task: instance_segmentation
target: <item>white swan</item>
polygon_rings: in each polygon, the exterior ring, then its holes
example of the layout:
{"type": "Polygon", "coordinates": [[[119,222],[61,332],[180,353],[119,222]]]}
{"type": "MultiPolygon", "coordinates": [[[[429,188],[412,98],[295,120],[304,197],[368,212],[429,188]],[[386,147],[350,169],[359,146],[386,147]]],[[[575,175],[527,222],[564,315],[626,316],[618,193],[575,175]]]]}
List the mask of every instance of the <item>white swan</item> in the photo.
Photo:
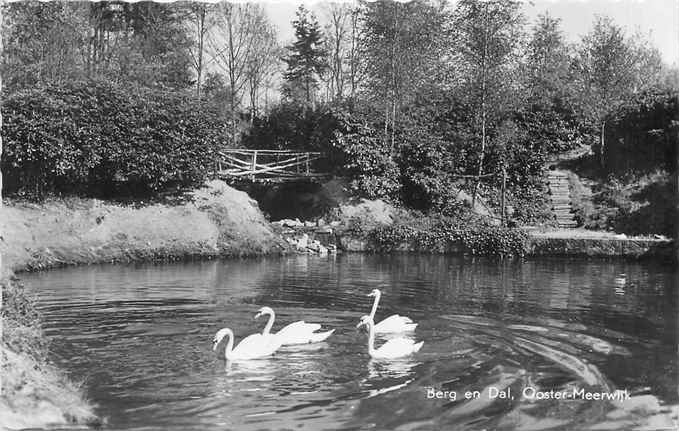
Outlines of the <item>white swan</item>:
{"type": "Polygon", "coordinates": [[[234,348],[234,335],[232,330],[228,328],[223,328],[217,332],[213,340],[213,350],[216,350],[224,337],[228,337],[228,342],[225,349],[225,358],[228,360],[242,360],[253,359],[268,356],[274,353],[281,345],[279,341],[274,337],[270,336],[264,336],[261,334],[253,334],[245,338],[234,348]]]}
{"type": "MultiPolygon", "coordinates": [[[[375,333],[397,333],[401,332],[414,331],[418,324],[413,322],[410,318],[396,314],[391,316],[374,325],[375,333]]],[[[378,289],[374,289],[368,296],[374,296],[375,298],[370,315],[371,320],[374,322],[376,312],[381,296],[381,291],[378,289]]]]}
{"type": "Polygon", "coordinates": [[[313,343],[321,342],[328,338],[335,331],[334,329],[324,332],[314,332],[322,328],[320,324],[308,323],[301,321],[294,322],[284,327],[274,334],[269,334],[275,319],[275,312],[269,307],[262,307],[254,318],[257,318],[263,315],[269,315],[268,321],[261,335],[265,336],[270,335],[275,336],[282,345],[291,345],[313,343]]]}
{"type": "Polygon", "coordinates": [[[368,344],[368,352],[371,357],[375,359],[392,359],[399,358],[410,355],[419,351],[423,345],[423,341],[416,343],[411,339],[402,337],[391,339],[384,343],[380,348],[376,349],[374,347],[374,341],[375,335],[374,322],[370,316],[363,316],[356,328],[366,325],[368,328],[369,333],[368,344]]]}

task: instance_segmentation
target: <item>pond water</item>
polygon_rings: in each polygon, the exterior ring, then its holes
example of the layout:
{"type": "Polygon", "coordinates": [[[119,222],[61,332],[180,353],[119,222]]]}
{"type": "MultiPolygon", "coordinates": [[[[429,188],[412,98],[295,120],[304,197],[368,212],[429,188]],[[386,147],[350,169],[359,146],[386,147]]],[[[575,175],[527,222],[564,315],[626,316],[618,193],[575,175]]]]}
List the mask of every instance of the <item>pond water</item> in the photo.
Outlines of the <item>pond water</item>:
{"type": "Polygon", "coordinates": [[[651,262],[548,259],[515,261],[444,256],[404,255],[381,256],[351,254],[334,257],[307,256],[152,265],[110,265],[70,268],[21,276],[28,289],[36,293],[45,318],[46,333],[52,340],[52,359],[84,385],[87,397],[96,404],[107,429],[219,430],[300,429],[472,429],[476,430],[601,429],[677,429],[679,406],[677,348],[677,297],[673,267],[651,262]],[[274,330],[301,318],[337,330],[325,343],[283,348],[271,358],[228,364],[212,351],[212,337],[223,326],[234,330],[238,342],[243,336],[263,330],[264,319],[252,320],[258,308],[267,304],[278,312],[274,330]],[[402,360],[376,362],[367,354],[367,334],[354,328],[360,317],[369,312],[373,299],[366,296],[374,287],[383,290],[377,320],[397,312],[420,323],[412,337],[425,342],[421,352],[402,360]],[[568,400],[537,399],[549,390],[573,395],[568,400]],[[618,391],[624,401],[587,399],[618,391]]]}

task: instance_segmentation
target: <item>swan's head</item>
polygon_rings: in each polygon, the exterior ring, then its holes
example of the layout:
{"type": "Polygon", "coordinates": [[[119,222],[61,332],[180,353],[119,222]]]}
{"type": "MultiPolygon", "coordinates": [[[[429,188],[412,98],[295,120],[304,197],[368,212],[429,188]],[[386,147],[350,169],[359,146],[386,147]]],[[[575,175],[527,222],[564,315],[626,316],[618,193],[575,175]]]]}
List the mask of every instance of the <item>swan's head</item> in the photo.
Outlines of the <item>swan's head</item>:
{"type": "Polygon", "coordinates": [[[213,339],[213,350],[216,350],[218,346],[224,337],[228,335],[232,337],[232,331],[228,328],[223,328],[216,333],[213,339]]]}
{"type": "Polygon", "coordinates": [[[381,293],[379,289],[373,289],[370,294],[367,295],[370,297],[372,297],[379,296],[381,293]]]}
{"type": "Polygon", "coordinates": [[[274,313],[272,309],[270,307],[266,306],[259,309],[257,314],[255,315],[255,319],[256,319],[263,315],[273,315],[274,313]]]}
{"type": "Polygon", "coordinates": [[[374,323],[369,315],[365,315],[361,317],[359,322],[356,327],[357,329],[363,326],[367,326],[368,327],[374,323]]]}

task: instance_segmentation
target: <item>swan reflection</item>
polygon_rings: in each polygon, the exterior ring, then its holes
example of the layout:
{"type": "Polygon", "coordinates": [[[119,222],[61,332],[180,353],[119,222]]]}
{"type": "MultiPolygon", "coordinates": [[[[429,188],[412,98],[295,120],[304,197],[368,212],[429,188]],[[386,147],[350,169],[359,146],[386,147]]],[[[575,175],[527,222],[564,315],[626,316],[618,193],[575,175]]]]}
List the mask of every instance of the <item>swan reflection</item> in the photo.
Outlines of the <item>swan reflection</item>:
{"type": "Polygon", "coordinates": [[[242,377],[242,378],[234,380],[238,381],[269,381],[274,379],[274,374],[275,366],[272,360],[268,358],[264,359],[256,359],[245,361],[226,361],[225,370],[227,376],[235,378],[242,377]]]}

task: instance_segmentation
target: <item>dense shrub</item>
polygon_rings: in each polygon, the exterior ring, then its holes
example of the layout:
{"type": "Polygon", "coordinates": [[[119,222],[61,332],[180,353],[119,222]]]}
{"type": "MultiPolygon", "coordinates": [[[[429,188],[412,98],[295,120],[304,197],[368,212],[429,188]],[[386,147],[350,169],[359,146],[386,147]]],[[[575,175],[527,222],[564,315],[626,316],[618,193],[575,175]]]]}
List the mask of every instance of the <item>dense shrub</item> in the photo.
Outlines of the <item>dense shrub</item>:
{"type": "Polygon", "coordinates": [[[379,198],[393,198],[397,197],[401,187],[400,178],[400,170],[389,144],[384,141],[383,137],[374,126],[358,116],[345,113],[338,114],[339,126],[333,133],[330,143],[333,153],[338,154],[336,158],[343,161],[342,173],[350,177],[352,187],[358,195],[372,199],[379,198]]]}
{"type": "Polygon", "coordinates": [[[414,246],[419,250],[445,252],[451,244],[461,244],[467,252],[474,255],[481,255],[522,256],[526,249],[527,235],[523,230],[491,225],[471,215],[460,217],[423,218],[416,222],[400,222],[393,225],[381,225],[370,231],[367,236],[375,243],[378,251],[391,251],[405,242],[414,246]]]}
{"type": "Polygon", "coordinates": [[[402,198],[403,202],[412,208],[425,211],[434,211],[449,215],[457,214],[461,208],[461,204],[455,197],[460,188],[454,175],[464,168],[455,163],[455,159],[450,150],[455,146],[437,136],[432,136],[428,131],[418,127],[410,127],[399,135],[400,144],[399,163],[401,167],[401,181],[403,185],[402,198]]]}
{"type": "MultiPolygon", "coordinates": [[[[607,172],[618,174],[636,172],[636,173],[651,172],[657,169],[673,170],[679,144],[679,93],[675,91],[650,90],[639,94],[632,100],[618,111],[606,124],[605,132],[604,167],[607,172]]],[[[592,148],[599,159],[601,151],[600,145],[596,145],[592,148]]]]}
{"type": "Polygon", "coordinates": [[[325,151],[334,131],[338,126],[338,120],[335,108],[325,105],[319,105],[315,107],[291,102],[285,102],[274,106],[266,116],[254,118],[251,128],[243,137],[243,145],[250,148],[283,149],[293,149],[303,151],[325,151]]]}
{"type": "Polygon", "coordinates": [[[4,149],[2,166],[5,177],[6,192],[26,193],[39,197],[49,192],[84,192],[97,195],[107,192],[143,193],[161,190],[169,186],[185,186],[194,185],[204,180],[214,166],[214,152],[226,142],[225,123],[216,110],[206,104],[181,93],[115,85],[109,82],[74,82],[61,86],[40,87],[11,94],[6,97],[2,105],[4,149]]]}
{"type": "Polygon", "coordinates": [[[671,237],[675,234],[677,221],[675,206],[675,195],[670,178],[667,172],[659,171],[647,175],[639,176],[629,176],[622,179],[612,176],[605,182],[599,185],[595,190],[593,201],[596,206],[588,216],[585,224],[587,228],[613,230],[617,232],[635,235],[644,234],[663,234],[671,237]]]}

